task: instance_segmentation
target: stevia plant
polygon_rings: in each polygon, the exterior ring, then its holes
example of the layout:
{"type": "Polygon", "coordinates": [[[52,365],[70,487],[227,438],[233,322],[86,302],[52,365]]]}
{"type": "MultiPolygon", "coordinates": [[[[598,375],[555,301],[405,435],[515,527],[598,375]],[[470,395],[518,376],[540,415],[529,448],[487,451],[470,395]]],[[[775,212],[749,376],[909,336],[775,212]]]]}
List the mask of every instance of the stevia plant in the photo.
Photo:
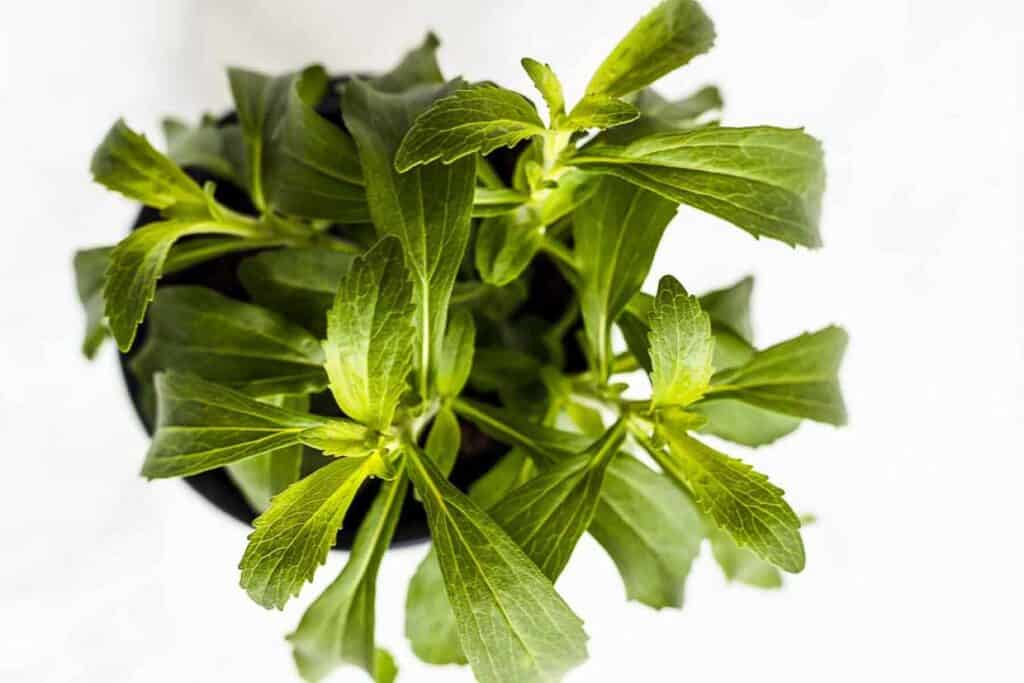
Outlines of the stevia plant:
{"type": "Polygon", "coordinates": [[[241,562],[241,585],[260,606],[282,608],[323,564],[356,492],[374,478],[381,483],[340,575],[308,608],[290,639],[300,675],[314,682],[345,663],[360,666],[379,682],[396,677],[394,661],[374,640],[376,575],[408,496],[425,508],[433,545],[408,587],[406,633],[417,656],[433,664],[468,663],[478,681],[555,681],[588,656],[582,623],[553,587],[581,536],[588,531],[615,561],[629,598],[656,608],[681,607],[685,580],[704,538],[728,578],[769,589],[805,567],[800,518],[766,476],[707,442],[707,435],[753,448],[792,433],[803,419],[841,425],[846,418],[836,375],[847,338],[837,326],[756,348],[749,318],[751,278],[697,298],[672,275],[662,276],[654,296],[641,292],[659,242],[681,203],[708,212],[756,236],[811,248],[819,246],[818,218],[824,175],[820,145],[800,129],[719,126],[720,95],[713,86],[673,101],[648,86],[713,46],[713,24],[692,0],[667,0],[641,19],[598,67],[579,102],[569,108],[554,70],[533,58],[521,61],[546,107],[546,121],[527,97],[491,83],[444,79],[436,61],[433,35],[385,75],[337,82],[316,65],[278,78],[233,68],[228,74],[237,115],[192,126],[168,120],[165,154],[119,120],[94,154],[91,171],[99,183],[151,208],[158,217],[114,246],[76,254],[79,293],[88,315],[84,352],[91,357],[108,334],[127,353],[157,427],[141,473],[148,478],[182,477],[224,467],[259,514],[241,562]],[[449,482],[466,423],[509,446],[508,453],[465,493],[449,482]],[[238,252],[244,297],[193,285],[157,287],[160,277],[238,252]],[[570,292],[566,309],[553,321],[518,314],[540,262],[555,262],[570,292]],[[646,399],[624,398],[628,377],[651,388],[646,399]],[[343,120],[330,120],[317,106],[339,96],[343,120]],[[582,350],[586,367],[567,365],[567,350],[582,350]],[[493,163],[501,147],[514,162],[504,172],[493,163]],[[338,413],[310,408],[325,395],[332,398],[338,413]],[[223,201],[224,190],[242,191],[244,201],[223,201]],[[620,329],[626,348],[613,344],[612,327],[620,329]],[[143,320],[146,340],[132,349],[143,320]]]}

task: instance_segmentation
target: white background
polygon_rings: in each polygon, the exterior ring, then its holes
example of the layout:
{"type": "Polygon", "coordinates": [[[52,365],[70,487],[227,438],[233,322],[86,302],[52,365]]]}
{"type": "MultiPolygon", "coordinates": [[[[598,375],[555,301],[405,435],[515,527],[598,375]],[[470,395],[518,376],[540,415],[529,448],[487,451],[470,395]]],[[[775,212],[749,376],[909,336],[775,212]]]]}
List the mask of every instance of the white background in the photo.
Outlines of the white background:
{"type": "MultiPolygon", "coordinates": [[[[836,321],[853,337],[843,375],[852,421],[845,431],[809,425],[775,448],[741,454],[784,485],[794,506],[821,519],[806,531],[809,566],[778,593],[727,585],[707,556],[700,560],[688,583],[685,609],[656,612],[625,600],[615,569],[589,538],[584,541],[558,586],[588,624],[591,658],[571,681],[1021,681],[1022,375],[1020,171],[1020,12],[1014,3],[811,0],[705,1],[720,35],[715,51],[664,81],[661,90],[677,96],[708,81],[723,84],[728,124],[802,125],[825,142],[829,173],[821,251],[790,250],[684,208],[665,240],[651,277],[670,271],[697,292],[754,272],[757,333],[764,344],[836,321]]],[[[394,2],[96,0],[64,3],[5,2],[0,10],[1,344],[0,678],[4,681],[288,681],[295,676],[284,639],[317,589],[312,586],[282,614],[262,611],[236,585],[246,531],[177,482],[146,483],[136,475],[147,443],[121,387],[111,347],[91,366],[78,353],[82,324],[70,266],[73,249],[119,240],[134,213],[130,204],[88,182],[87,158],[117,115],[156,138],[161,114],[191,117],[227,106],[226,64],[284,71],[318,59],[334,70],[385,68],[432,27],[442,36],[445,70],[530,92],[517,63],[523,54],[549,61],[575,96],[605,53],[642,12],[645,3],[549,0],[394,2]]],[[[392,551],[380,573],[378,640],[397,654],[404,681],[471,680],[466,670],[428,668],[414,660],[401,632],[405,584],[424,550],[392,551]]],[[[334,553],[315,583],[321,588],[339,568],[344,556],[334,553]]],[[[361,680],[353,669],[339,678],[361,680]]]]}

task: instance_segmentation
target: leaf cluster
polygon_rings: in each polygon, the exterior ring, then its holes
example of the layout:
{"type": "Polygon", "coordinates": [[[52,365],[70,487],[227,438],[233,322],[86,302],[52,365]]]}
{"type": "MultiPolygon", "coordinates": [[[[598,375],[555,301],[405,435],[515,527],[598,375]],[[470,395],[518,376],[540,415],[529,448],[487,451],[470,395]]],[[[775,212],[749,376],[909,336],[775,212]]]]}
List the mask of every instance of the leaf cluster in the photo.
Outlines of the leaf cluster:
{"type": "Polygon", "coordinates": [[[341,574],[310,606],[289,638],[300,675],[313,682],[350,663],[382,682],[395,679],[395,663],[374,639],[376,576],[409,496],[421,501],[433,544],[409,585],[406,630],[414,652],[427,662],[468,664],[482,682],[556,681],[588,656],[582,622],[554,588],[582,535],[590,533],[619,568],[627,597],[655,608],[681,607],[686,577],[706,538],[727,578],[770,589],[805,566],[800,520],[777,485],[707,437],[748,447],[766,445],[794,431],[804,419],[842,425],[846,416],[837,378],[847,336],[834,326],[765,347],[755,346],[750,318],[751,279],[696,297],[671,275],[662,277],[654,294],[643,293],[660,241],[682,203],[717,216],[751,234],[805,247],[820,246],[818,223],[824,176],[821,147],[803,131],[763,126],[730,129],[716,120],[723,101],[713,86],[672,101],[650,88],[654,81],[709,50],[716,36],[711,22],[694,0],[664,0],[637,23],[599,65],[580,100],[570,107],[554,69],[535,58],[521,61],[545,106],[543,114],[526,95],[489,83],[444,79],[433,34],[380,77],[335,81],[319,65],[276,77],[236,68],[228,72],[237,118],[165,122],[166,153],[118,120],[91,160],[95,181],[161,214],[116,245],[78,252],[74,263],[87,326],[83,349],[90,358],[108,335],[131,360],[156,428],[141,474],[149,478],[184,477],[224,467],[259,514],[239,566],[241,587],[261,606],[280,609],[310,581],[326,557],[357,493],[373,479],[381,482],[341,574]],[[509,449],[467,492],[449,482],[468,425],[509,449]],[[243,297],[196,285],[157,286],[161,277],[244,251],[236,273],[243,297]],[[565,291],[543,293],[559,310],[544,317],[531,310],[531,287],[554,263],[565,291]],[[626,399],[622,393],[630,377],[651,387],[647,399],[626,399]],[[341,117],[325,117],[322,101],[338,98],[341,117]],[[243,204],[223,200],[225,187],[244,193],[243,204]]]}

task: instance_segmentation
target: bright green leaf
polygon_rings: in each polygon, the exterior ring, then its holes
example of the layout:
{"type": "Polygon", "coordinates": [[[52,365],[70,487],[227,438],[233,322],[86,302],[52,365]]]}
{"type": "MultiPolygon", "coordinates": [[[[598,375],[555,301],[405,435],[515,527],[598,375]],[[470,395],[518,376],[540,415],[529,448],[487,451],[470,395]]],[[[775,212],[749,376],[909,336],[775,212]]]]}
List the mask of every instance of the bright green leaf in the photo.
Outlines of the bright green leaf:
{"type": "Polygon", "coordinates": [[[636,107],[623,100],[603,94],[593,94],[585,96],[573,109],[568,117],[560,126],[566,130],[584,130],[594,128],[606,129],[629,123],[639,117],[640,113],[636,107]]]}
{"type": "Polygon", "coordinates": [[[660,280],[657,296],[650,314],[650,329],[649,344],[652,367],[652,406],[686,406],[700,398],[709,386],[712,374],[713,340],[709,316],[702,311],[697,298],[689,294],[675,278],[667,275],[660,280]]]}
{"type": "Polygon", "coordinates": [[[446,477],[450,474],[458,455],[461,439],[461,431],[458,421],[451,409],[444,406],[438,413],[433,422],[425,447],[425,452],[433,461],[442,475],[446,477]]]}
{"type": "Polygon", "coordinates": [[[726,399],[703,401],[687,409],[705,417],[708,422],[698,430],[733,442],[752,447],[756,447],[769,444],[795,431],[800,425],[799,419],[760,408],[737,400],[726,399]]]}
{"type": "Polygon", "coordinates": [[[195,286],[164,287],[158,291],[150,308],[148,334],[139,352],[132,360],[132,368],[140,378],[147,379],[156,372],[166,370],[194,373],[207,380],[233,387],[255,396],[311,393],[324,389],[328,383],[323,370],[324,355],[319,340],[300,327],[269,310],[229,298],[207,288],[195,286]]]}
{"type": "Polygon", "coordinates": [[[468,379],[473,363],[476,332],[472,316],[467,310],[457,311],[450,317],[442,346],[442,352],[437,361],[437,388],[442,397],[453,397],[460,394],[468,379]]]}
{"type": "Polygon", "coordinates": [[[205,207],[207,199],[203,191],[178,165],[151,146],[144,136],[133,131],[121,120],[117,120],[91,158],[91,172],[94,179],[109,189],[158,209],[167,209],[177,205],[193,207],[205,207]]]}
{"type": "Polygon", "coordinates": [[[530,58],[523,58],[520,63],[543,98],[547,106],[552,124],[558,121],[565,114],[565,101],[561,83],[549,65],[530,58]]]}
{"type": "Polygon", "coordinates": [[[412,367],[413,339],[413,318],[412,291],[399,240],[386,236],[365,254],[355,260],[341,282],[333,306],[328,314],[327,337],[324,348],[331,391],[344,412],[358,421],[379,430],[389,426],[406,384],[406,379],[412,367]]]}
{"type": "Polygon", "coordinates": [[[653,193],[614,178],[604,178],[592,196],[575,211],[574,218],[574,236],[576,253],[580,268],[580,292],[582,315],[590,344],[596,353],[602,375],[607,376],[610,359],[610,326],[640,288],[649,270],[662,234],[675,213],[675,205],[653,193]]]}
{"type": "Polygon", "coordinates": [[[378,231],[399,236],[405,249],[407,266],[413,274],[418,334],[416,366],[420,372],[420,392],[425,391],[432,364],[440,354],[452,288],[469,239],[471,211],[475,181],[475,159],[470,157],[448,165],[433,164],[399,175],[395,170],[393,162],[397,148],[416,115],[437,98],[447,93],[455,85],[432,88],[416,88],[401,95],[384,94],[361,82],[353,81],[346,87],[343,104],[345,120],[357,143],[366,178],[370,211],[378,231]]]}
{"type": "Polygon", "coordinates": [[[688,436],[684,427],[669,419],[661,421],[660,433],[668,442],[668,452],[658,448],[650,449],[651,453],[666,472],[682,486],[691,491],[698,506],[722,529],[729,532],[738,545],[749,548],[764,559],[789,572],[800,572],[805,564],[804,546],[799,532],[800,520],[783,498],[783,490],[769,482],[768,478],[741,461],[727,456],[688,436]]]}
{"type": "Polygon", "coordinates": [[[404,476],[384,484],[360,527],[347,562],[341,573],[307,609],[295,631],[288,636],[299,672],[306,681],[320,681],[336,668],[346,663],[362,667],[377,681],[387,680],[388,663],[378,660],[375,648],[375,599],[378,568],[392,538],[406,494],[408,480],[404,476]]]}
{"type": "Polygon", "coordinates": [[[733,398],[778,413],[838,425],[845,424],[847,416],[837,376],[848,340],[847,334],[842,328],[830,326],[816,332],[802,335],[757,352],[746,364],[716,373],[713,379],[713,398],[733,398]]]}
{"type": "Polygon", "coordinates": [[[695,0],[665,0],[643,17],[618,44],[598,68],[587,87],[587,92],[621,96],[644,87],[710,49],[715,39],[714,26],[695,0]]]}
{"type": "Polygon", "coordinates": [[[440,160],[447,164],[475,153],[486,154],[502,146],[512,147],[521,140],[545,133],[545,127],[532,103],[521,94],[489,84],[482,84],[460,90],[437,101],[417,117],[402,141],[395,158],[395,168],[403,173],[418,165],[440,160]]]}
{"type": "Polygon", "coordinates": [[[481,223],[477,233],[475,245],[475,264],[484,282],[499,287],[508,284],[520,276],[529,265],[540,248],[544,238],[543,226],[537,211],[529,207],[523,207],[516,211],[484,219],[481,223]]]}
{"type": "Polygon", "coordinates": [[[763,589],[771,589],[780,588],[783,583],[782,575],[775,566],[763,560],[750,550],[738,546],[727,533],[709,524],[708,536],[712,553],[727,579],[763,589]]]}
{"type": "Polygon", "coordinates": [[[516,544],[488,515],[444,478],[430,459],[413,450],[407,454],[409,472],[427,511],[428,520],[449,599],[457,620],[460,643],[477,679],[483,683],[511,683],[556,680],[586,658],[586,637],[580,620],[557,594],[550,582],[516,544]]]}
{"type": "Polygon", "coordinates": [[[240,583],[254,601],[264,607],[281,609],[290,598],[298,594],[304,584],[312,579],[317,568],[324,562],[354,496],[365,479],[379,470],[379,459],[375,456],[360,458],[340,458],[326,465],[292,485],[272,500],[269,508],[254,521],[248,544],[239,566],[241,573],[240,583]]]}
{"type": "Polygon", "coordinates": [[[763,127],[739,128],[707,127],[687,132],[661,134],[643,138],[625,146],[595,145],[584,150],[571,161],[587,170],[615,175],[678,202],[685,203],[724,219],[757,237],[765,236],[790,244],[817,248],[821,244],[818,228],[822,194],[825,181],[822,150],[818,141],[798,129],[763,127]]]}
{"type": "Polygon", "coordinates": [[[234,226],[205,220],[170,220],[150,224],[133,232],[113,249],[106,274],[103,295],[106,315],[113,335],[122,351],[130,350],[136,335],[137,327],[144,317],[149,303],[154,297],[157,281],[163,273],[165,262],[174,243],[185,236],[200,234],[217,234],[236,235],[245,233],[234,226]]]}

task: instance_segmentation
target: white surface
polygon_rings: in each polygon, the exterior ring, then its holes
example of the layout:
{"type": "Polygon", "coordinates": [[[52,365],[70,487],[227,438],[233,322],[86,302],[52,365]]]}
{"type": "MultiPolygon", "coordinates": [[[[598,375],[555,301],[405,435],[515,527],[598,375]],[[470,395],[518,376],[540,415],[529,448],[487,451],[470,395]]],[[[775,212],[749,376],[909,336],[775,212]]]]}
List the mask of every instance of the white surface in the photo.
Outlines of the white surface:
{"type": "MultiPolygon", "coordinates": [[[[685,610],[656,612],[625,600],[613,566],[587,539],[558,586],[587,622],[592,659],[569,678],[574,681],[705,681],[1022,680],[1020,645],[1022,342],[1020,178],[1020,11],[1015,3],[786,0],[750,2],[705,1],[721,35],[716,49],[661,85],[675,95],[711,80],[724,84],[728,123],[803,125],[826,142],[829,172],[822,252],[810,253],[755,240],[714,219],[686,210],[667,235],[653,272],[671,272],[696,291],[754,272],[759,340],[768,343],[835,320],[847,326],[853,338],[843,376],[853,423],[843,432],[811,425],[777,447],[745,456],[784,484],[795,507],[821,518],[807,533],[808,569],[775,594],[726,585],[706,556],[688,582],[685,610]]],[[[124,395],[109,346],[93,366],[78,355],[82,316],[74,296],[70,260],[74,248],[118,240],[134,212],[127,203],[89,183],[86,168],[93,147],[117,115],[155,135],[160,114],[191,116],[229,102],[222,68],[230,63],[282,70],[316,59],[337,70],[386,67],[431,26],[442,36],[445,69],[529,91],[517,63],[524,54],[550,61],[574,96],[592,69],[647,3],[571,1],[389,3],[93,0],[87,3],[3,3],[0,13],[0,138],[3,210],[0,424],[4,447],[0,523],[0,681],[287,681],[294,676],[284,636],[316,591],[312,587],[282,615],[257,608],[235,584],[246,533],[176,481],[146,484],[136,475],[146,443],[124,395]]],[[[405,584],[423,550],[391,552],[380,575],[379,641],[397,653],[404,681],[470,680],[467,672],[416,663],[401,634],[405,584]]],[[[316,583],[323,587],[343,561],[334,554],[316,583]]]]}

